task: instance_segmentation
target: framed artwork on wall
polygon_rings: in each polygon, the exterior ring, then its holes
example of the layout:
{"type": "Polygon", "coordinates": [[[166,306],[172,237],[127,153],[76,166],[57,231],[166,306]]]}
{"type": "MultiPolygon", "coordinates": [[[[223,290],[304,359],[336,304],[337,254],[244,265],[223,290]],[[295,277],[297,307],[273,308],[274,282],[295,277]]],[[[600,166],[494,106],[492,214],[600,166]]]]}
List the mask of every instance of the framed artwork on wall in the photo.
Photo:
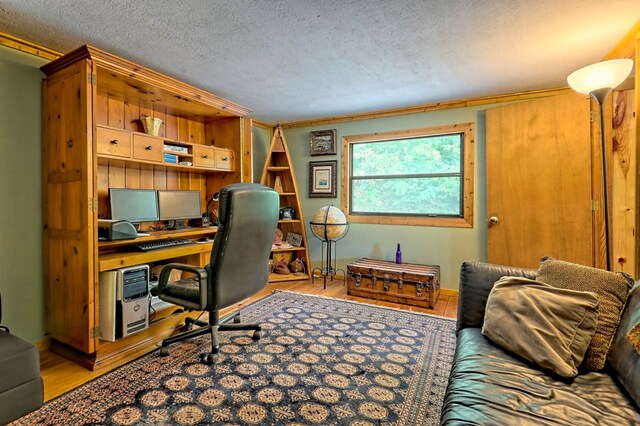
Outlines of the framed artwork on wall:
{"type": "Polygon", "coordinates": [[[337,196],[336,180],[337,168],[337,160],[330,161],[314,161],[309,163],[309,198],[336,198],[337,196]]]}
{"type": "Polygon", "coordinates": [[[310,134],[310,146],[311,156],[325,155],[334,155],[337,153],[336,146],[336,129],[329,129],[331,130],[311,131],[310,134]]]}

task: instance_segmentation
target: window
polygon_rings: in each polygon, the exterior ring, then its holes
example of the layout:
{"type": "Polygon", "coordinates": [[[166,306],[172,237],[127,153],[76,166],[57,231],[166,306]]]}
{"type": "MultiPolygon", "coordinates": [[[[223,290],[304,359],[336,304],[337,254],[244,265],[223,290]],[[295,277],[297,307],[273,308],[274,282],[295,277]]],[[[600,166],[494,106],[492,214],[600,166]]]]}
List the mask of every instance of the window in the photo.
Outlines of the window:
{"type": "Polygon", "coordinates": [[[401,131],[343,137],[343,187],[342,202],[350,222],[359,223],[379,223],[463,227],[472,227],[473,199],[473,123],[401,131]]]}

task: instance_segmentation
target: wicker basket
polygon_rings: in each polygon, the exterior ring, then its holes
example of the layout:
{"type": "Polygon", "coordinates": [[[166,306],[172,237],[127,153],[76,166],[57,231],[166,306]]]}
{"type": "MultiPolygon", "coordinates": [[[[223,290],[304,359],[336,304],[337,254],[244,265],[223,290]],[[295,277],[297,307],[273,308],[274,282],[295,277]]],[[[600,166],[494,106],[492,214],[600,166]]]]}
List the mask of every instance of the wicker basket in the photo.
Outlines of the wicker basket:
{"type": "Polygon", "coordinates": [[[140,118],[142,123],[143,127],[145,133],[155,136],[159,136],[160,131],[160,127],[163,122],[161,119],[153,117],[144,116],[140,118]]]}

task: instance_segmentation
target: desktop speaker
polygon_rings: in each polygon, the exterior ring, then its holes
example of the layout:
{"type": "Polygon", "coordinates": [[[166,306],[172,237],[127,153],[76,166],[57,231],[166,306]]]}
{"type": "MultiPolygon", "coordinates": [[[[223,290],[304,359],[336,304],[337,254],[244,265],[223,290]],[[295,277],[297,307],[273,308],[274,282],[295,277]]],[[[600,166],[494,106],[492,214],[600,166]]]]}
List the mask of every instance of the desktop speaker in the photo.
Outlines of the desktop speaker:
{"type": "Polygon", "coordinates": [[[99,298],[99,305],[100,322],[99,327],[100,339],[108,341],[114,341],[119,338],[125,337],[148,328],[149,324],[149,265],[139,265],[131,267],[101,272],[99,278],[100,293],[99,298]]]}

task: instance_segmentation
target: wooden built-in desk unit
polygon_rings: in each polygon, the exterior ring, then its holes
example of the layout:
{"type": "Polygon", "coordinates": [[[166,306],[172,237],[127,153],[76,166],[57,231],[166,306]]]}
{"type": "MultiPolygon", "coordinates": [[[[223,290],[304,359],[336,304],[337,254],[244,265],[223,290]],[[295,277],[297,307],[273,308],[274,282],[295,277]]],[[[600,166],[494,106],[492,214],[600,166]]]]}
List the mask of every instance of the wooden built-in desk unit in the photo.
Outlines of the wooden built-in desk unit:
{"type": "Polygon", "coordinates": [[[181,327],[187,314],[178,307],[165,308],[156,313],[153,322],[148,329],[112,342],[99,340],[100,272],[142,264],[178,262],[201,266],[208,262],[212,243],[200,243],[142,252],[127,250],[127,246],[146,240],[177,238],[197,239],[215,234],[215,227],[153,232],[150,236],[124,241],[97,242],[98,219],[109,218],[109,188],[201,191],[200,204],[205,207],[217,191],[227,184],[251,181],[251,121],[247,116],[250,110],[227,100],[91,46],[83,46],[42,67],[46,77],[43,83],[44,264],[45,268],[47,332],[51,339],[51,350],[92,369],[132,359],[156,348],[157,343],[181,327]],[[144,134],[140,118],[146,116],[160,118],[163,122],[158,135],[144,134]]]}

